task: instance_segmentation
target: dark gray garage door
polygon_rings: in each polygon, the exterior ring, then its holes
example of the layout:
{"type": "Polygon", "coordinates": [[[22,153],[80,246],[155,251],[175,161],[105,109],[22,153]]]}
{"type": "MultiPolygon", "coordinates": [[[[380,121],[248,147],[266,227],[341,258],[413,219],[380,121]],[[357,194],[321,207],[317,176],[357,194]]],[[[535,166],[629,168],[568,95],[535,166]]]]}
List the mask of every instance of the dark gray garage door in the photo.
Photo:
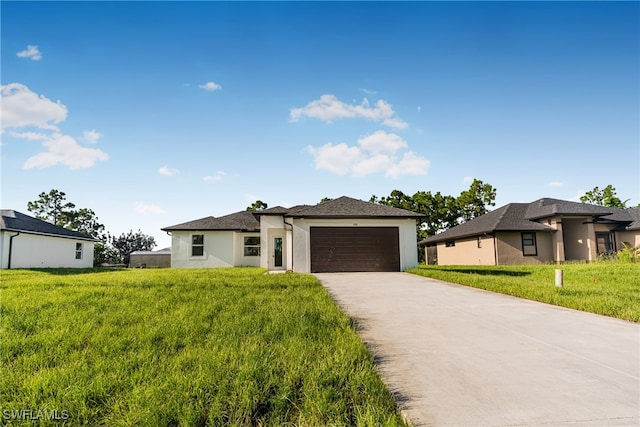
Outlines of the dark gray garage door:
{"type": "Polygon", "coordinates": [[[310,227],[311,272],[319,272],[400,271],[399,239],[397,227],[310,227]]]}

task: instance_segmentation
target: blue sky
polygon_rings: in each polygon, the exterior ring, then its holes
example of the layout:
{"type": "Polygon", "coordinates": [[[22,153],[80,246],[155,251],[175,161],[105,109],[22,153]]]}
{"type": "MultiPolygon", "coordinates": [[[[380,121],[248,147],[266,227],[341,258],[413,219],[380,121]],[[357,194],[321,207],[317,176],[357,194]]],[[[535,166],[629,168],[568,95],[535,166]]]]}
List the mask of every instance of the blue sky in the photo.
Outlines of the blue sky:
{"type": "Polygon", "coordinates": [[[66,192],[68,201],[94,210],[111,235],[138,229],[155,237],[161,247],[170,245],[170,238],[159,228],[211,215],[220,216],[244,209],[257,198],[271,205],[316,204],[321,198],[345,195],[366,200],[372,195],[386,196],[395,188],[409,194],[422,190],[458,196],[475,177],[497,188],[497,206],[547,197],[576,200],[587,190],[612,184],[630,206],[640,203],[639,99],[640,95],[640,4],[636,2],[180,2],[1,2],[2,161],[2,206],[27,213],[26,204],[53,188],[66,192]]]}

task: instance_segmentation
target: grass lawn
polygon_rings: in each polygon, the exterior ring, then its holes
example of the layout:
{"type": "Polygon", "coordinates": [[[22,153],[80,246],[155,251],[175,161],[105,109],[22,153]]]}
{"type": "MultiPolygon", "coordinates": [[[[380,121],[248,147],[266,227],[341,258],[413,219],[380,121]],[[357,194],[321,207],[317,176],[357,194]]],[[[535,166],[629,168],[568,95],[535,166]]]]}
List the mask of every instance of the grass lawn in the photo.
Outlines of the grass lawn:
{"type": "Polygon", "coordinates": [[[422,265],[408,272],[433,278],[515,296],[632,321],[640,323],[640,263],[602,262],[585,264],[542,265],[532,266],[440,266],[422,265]],[[555,286],[555,268],[563,269],[564,285],[561,289],[555,286]]]}
{"type": "Polygon", "coordinates": [[[159,269],[110,271],[24,270],[3,271],[1,284],[0,399],[0,426],[17,419],[41,417],[36,425],[61,425],[61,420],[45,420],[49,417],[66,418],[66,425],[150,426],[261,425],[350,426],[405,425],[392,398],[375,369],[373,358],[356,334],[351,323],[313,276],[296,274],[266,275],[256,267],[206,270],[159,269]]]}

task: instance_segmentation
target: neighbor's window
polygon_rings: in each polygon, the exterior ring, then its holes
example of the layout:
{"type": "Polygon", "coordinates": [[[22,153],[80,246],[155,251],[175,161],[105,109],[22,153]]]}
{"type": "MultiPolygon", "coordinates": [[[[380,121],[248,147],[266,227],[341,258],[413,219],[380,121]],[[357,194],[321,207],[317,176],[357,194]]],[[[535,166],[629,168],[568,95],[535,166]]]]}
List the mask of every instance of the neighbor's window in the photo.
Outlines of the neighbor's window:
{"type": "Polygon", "coordinates": [[[482,238],[483,237],[479,236],[477,238],[477,248],[482,248],[482,238]]]}
{"type": "Polygon", "coordinates": [[[203,256],[204,254],[204,235],[199,234],[201,235],[192,235],[191,257],[192,256],[203,256]]]}
{"type": "Polygon", "coordinates": [[[525,232],[521,234],[522,238],[522,242],[523,254],[525,256],[533,256],[537,255],[536,237],[535,233],[525,232]]]}
{"type": "Polygon", "coordinates": [[[253,236],[251,237],[244,237],[244,256],[260,256],[260,236],[253,236]]]}
{"type": "Polygon", "coordinates": [[[446,241],[445,244],[446,247],[455,247],[455,240],[448,240],[450,241],[446,241]]]}
{"type": "Polygon", "coordinates": [[[75,259],[82,259],[82,243],[76,243],[75,250],[75,259]]]}

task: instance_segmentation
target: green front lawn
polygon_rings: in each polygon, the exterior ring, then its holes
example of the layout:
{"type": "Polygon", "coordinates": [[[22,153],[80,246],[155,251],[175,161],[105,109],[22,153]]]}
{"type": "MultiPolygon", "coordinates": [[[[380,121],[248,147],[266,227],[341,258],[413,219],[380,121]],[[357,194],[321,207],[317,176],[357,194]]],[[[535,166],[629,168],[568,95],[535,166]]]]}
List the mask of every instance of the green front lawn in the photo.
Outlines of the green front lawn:
{"type": "Polygon", "coordinates": [[[422,265],[407,272],[437,279],[547,303],[633,321],[640,322],[640,263],[599,262],[599,263],[525,266],[440,266],[422,265]],[[564,286],[560,288],[555,286],[555,268],[563,269],[564,286]]]}
{"type": "MultiPolygon", "coordinates": [[[[14,270],[1,272],[0,411],[4,421],[54,415],[66,419],[67,425],[152,426],[284,425],[335,426],[370,425],[405,425],[391,395],[377,374],[372,356],[357,336],[352,325],[313,276],[296,274],[264,275],[260,268],[201,270],[156,270],[86,271],[60,270],[38,271],[14,270]]],[[[41,420],[39,425],[61,425],[61,420],[41,420]]]]}

